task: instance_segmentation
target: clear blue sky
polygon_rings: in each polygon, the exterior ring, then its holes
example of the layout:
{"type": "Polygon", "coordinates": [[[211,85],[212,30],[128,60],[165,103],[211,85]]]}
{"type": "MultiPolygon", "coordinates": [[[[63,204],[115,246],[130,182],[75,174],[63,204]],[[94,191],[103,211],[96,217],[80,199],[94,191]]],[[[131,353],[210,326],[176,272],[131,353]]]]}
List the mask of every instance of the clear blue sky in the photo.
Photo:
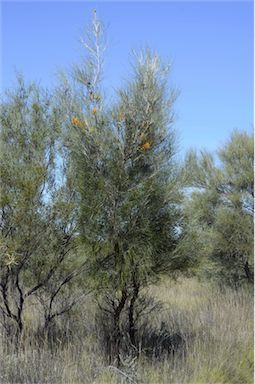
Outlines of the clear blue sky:
{"type": "Polygon", "coordinates": [[[22,71],[26,78],[36,80],[49,88],[56,80],[56,74],[59,69],[68,68],[75,62],[79,62],[82,52],[78,39],[91,17],[94,8],[107,26],[108,44],[105,71],[105,84],[112,93],[130,73],[130,50],[148,46],[157,51],[163,59],[173,61],[172,82],[181,92],[176,106],[177,120],[175,126],[178,132],[181,152],[191,147],[214,150],[227,139],[232,129],[236,128],[251,132],[253,127],[253,5],[251,1],[231,2],[200,2],[80,2],[49,2],[12,2],[7,0],[2,2],[2,89],[14,85],[15,70],[22,71]]]}

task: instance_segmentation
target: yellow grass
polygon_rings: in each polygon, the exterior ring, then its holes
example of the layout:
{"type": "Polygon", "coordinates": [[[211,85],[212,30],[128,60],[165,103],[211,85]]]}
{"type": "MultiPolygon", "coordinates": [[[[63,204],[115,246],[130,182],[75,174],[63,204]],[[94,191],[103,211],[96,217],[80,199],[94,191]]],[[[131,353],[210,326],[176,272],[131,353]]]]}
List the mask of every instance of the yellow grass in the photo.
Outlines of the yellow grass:
{"type": "Polygon", "coordinates": [[[179,332],[186,342],[186,352],[181,351],[174,356],[164,356],[160,359],[150,359],[143,355],[130,366],[125,366],[119,370],[109,366],[103,354],[97,341],[97,331],[94,317],[95,305],[92,297],[86,302],[74,313],[69,325],[74,331],[72,340],[65,342],[59,339],[51,350],[46,343],[38,344],[33,338],[31,331],[34,307],[27,308],[26,319],[26,331],[22,351],[18,354],[12,349],[7,350],[1,338],[0,351],[0,383],[53,384],[84,384],[88,383],[101,384],[133,383],[150,384],[186,384],[218,384],[223,383],[240,384],[253,383],[253,297],[252,292],[245,289],[234,291],[230,289],[221,290],[193,279],[184,279],[176,283],[165,278],[160,284],[148,288],[145,294],[163,302],[162,310],[149,315],[148,322],[159,328],[163,321],[172,332],[179,332]]]}

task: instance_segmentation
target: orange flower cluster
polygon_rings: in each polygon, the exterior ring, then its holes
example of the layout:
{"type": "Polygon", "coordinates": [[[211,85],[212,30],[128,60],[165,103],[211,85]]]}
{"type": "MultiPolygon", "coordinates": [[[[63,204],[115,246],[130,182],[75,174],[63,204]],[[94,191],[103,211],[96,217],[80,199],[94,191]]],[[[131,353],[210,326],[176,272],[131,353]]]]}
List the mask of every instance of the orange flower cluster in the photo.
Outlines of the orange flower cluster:
{"type": "Polygon", "coordinates": [[[95,114],[97,113],[97,108],[95,106],[92,110],[92,113],[95,114]]]}
{"type": "Polygon", "coordinates": [[[73,117],[72,119],[72,123],[73,125],[78,127],[82,126],[82,122],[76,117],[73,117]]]}
{"type": "Polygon", "coordinates": [[[141,147],[143,147],[141,148],[145,150],[150,149],[151,145],[149,142],[144,143],[141,147]]]}

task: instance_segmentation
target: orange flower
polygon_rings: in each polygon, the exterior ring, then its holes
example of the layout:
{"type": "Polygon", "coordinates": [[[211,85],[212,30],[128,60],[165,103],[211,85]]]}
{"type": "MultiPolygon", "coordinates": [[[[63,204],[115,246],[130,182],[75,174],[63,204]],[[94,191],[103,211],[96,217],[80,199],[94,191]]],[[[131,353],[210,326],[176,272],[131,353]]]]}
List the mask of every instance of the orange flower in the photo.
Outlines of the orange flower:
{"type": "Polygon", "coordinates": [[[146,150],[149,149],[150,149],[151,145],[149,142],[147,142],[142,145],[142,149],[146,150]]]}
{"type": "Polygon", "coordinates": [[[97,110],[95,106],[92,110],[92,113],[95,114],[97,113],[97,110]]]}
{"type": "Polygon", "coordinates": [[[73,117],[72,120],[72,124],[78,127],[82,125],[82,123],[77,117],[73,117]]]}

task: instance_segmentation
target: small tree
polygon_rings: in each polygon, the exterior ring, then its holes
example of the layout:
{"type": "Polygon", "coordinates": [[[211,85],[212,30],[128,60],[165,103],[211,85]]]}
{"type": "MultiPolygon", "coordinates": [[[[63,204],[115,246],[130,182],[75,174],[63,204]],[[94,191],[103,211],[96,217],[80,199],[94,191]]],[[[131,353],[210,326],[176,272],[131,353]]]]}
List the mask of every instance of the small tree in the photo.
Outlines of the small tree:
{"type": "Polygon", "coordinates": [[[67,110],[67,119],[71,128],[67,146],[70,154],[70,167],[72,168],[80,201],[80,233],[86,249],[90,254],[91,269],[94,274],[94,284],[102,291],[106,292],[102,306],[109,312],[113,324],[110,356],[119,363],[120,346],[122,338],[120,324],[122,312],[127,308],[129,325],[128,330],[130,342],[135,347],[135,319],[134,314],[135,304],[142,288],[158,278],[161,273],[174,272],[188,266],[187,259],[181,261],[175,251],[179,235],[180,215],[179,207],[181,196],[179,189],[179,169],[174,159],[175,151],[174,133],[172,128],[173,118],[173,105],[176,95],[174,91],[168,92],[166,78],[169,67],[162,65],[158,56],[144,51],[136,61],[134,78],[130,81],[125,89],[119,92],[119,99],[116,105],[108,110],[104,105],[98,80],[101,67],[100,43],[102,27],[95,14],[92,30],[93,34],[89,36],[90,45],[85,44],[89,52],[89,57],[84,66],[75,71],[76,84],[73,88],[65,83],[61,98],[67,110]],[[107,298],[111,308],[105,308],[107,298]]]}
{"type": "Polygon", "coordinates": [[[187,169],[190,180],[190,186],[195,187],[186,207],[187,222],[186,243],[190,241],[190,237],[193,233],[193,243],[197,249],[203,256],[208,274],[210,270],[208,262],[210,262],[214,276],[220,277],[223,281],[231,284],[238,285],[244,281],[253,282],[253,200],[254,196],[253,173],[253,136],[246,133],[235,131],[226,145],[218,151],[220,164],[216,167],[212,155],[203,151],[200,156],[193,152],[189,153],[187,160],[187,169]]]}
{"type": "Polygon", "coordinates": [[[38,294],[50,284],[55,286],[54,299],[71,279],[67,279],[76,264],[70,265],[70,251],[74,252],[75,246],[74,236],[75,232],[74,218],[75,208],[71,193],[67,193],[68,186],[67,181],[60,183],[57,162],[57,143],[61,125],[61,114],[51,98],[34,84],[26,86],[20,77],[17,89],[8,93],[1,105],[1,111],[0,115],[1,127],[0,135],[1,141],[0,180],[1,185],[0,202],[0,297],[0,308],[2,319],[6,328],[10,330],[14,324],[18,339],[23,330],[23,312],[26,301],[33,295],[38,294]]]}

